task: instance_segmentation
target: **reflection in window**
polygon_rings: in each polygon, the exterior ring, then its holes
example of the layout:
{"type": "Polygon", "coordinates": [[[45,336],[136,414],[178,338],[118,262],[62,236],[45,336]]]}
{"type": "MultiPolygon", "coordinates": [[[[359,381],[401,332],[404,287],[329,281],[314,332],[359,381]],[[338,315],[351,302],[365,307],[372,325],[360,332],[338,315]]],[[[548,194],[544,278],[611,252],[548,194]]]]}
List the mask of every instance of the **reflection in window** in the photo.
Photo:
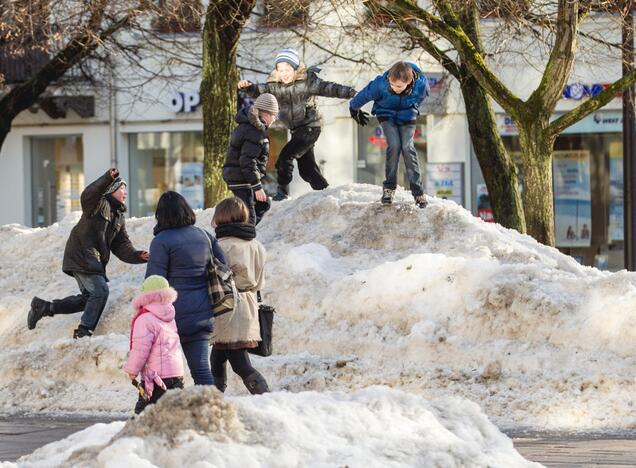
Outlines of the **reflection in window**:
{"type": "Polygon", "coordinates": [[[203,159],[204,152],[201,132],[158,132],[148,133],[129,134],[131,179],[130,190],[130,207],[132,216],[153,216],[160,195],[167,190],[174,190],[182,194],[193,209],[203,208],[204,203],[203,180],[203,159]]]}

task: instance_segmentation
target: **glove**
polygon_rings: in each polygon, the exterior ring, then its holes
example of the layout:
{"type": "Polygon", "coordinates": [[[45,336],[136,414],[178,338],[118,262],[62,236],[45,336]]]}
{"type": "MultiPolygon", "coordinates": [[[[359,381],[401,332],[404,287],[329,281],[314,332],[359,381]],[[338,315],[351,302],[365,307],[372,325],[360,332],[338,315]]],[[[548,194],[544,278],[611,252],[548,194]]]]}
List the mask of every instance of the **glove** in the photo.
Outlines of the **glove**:
{"type": "Polygon", "coordinates": [[[350,114],[353,119],[361,126],[366,126],[369,120],[369,114],[361,110],[355,110],[351,108],[350,109],[350,114]]]}

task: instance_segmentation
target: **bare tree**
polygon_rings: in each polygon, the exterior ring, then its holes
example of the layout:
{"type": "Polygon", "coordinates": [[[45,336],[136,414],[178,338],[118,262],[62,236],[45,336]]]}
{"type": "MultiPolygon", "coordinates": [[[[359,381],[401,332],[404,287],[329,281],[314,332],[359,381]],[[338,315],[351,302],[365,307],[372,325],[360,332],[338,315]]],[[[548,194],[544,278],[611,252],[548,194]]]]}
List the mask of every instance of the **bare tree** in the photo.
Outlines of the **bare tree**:
{"type": "MultiPolygon", "coordinates": [[[[552,152],[555,139],[563,130],[611,101],[617,94],[636,82],[636,72],[632,72],[613,83],[601,92],[555,120],[550,120],[573,68],[581,25],[593,8],[614,8],[620,19],[631,12],[631,2],[598,2],[571,0],[532,2],[492,2],[500,8],[514,8],[518,20],[514,26],[546,39],[548,54],[542,70],[539,84],[526,99],[519,98],[495,73],[479,42],[479,33],[466,20],[479,14],[480,6],[475,0],[434,0],[431,8],[425,8],[410,0],[368,0],[403,25],[407,23],[413,27],[404,29],[415,41],[434,33],[451,44],[457,54],[461,64],[483,91],[493,98],[515,121],[519,130],[524,178],[523,208],[528,232],[539,241],[548,245],[554,245],[554,216],[552,182],[552,152]]],[[[515,180],[510,180],[509,185],[515,184],[515,180]]],[[[492,136],[497,139],[496,131],[492,136]]]]}

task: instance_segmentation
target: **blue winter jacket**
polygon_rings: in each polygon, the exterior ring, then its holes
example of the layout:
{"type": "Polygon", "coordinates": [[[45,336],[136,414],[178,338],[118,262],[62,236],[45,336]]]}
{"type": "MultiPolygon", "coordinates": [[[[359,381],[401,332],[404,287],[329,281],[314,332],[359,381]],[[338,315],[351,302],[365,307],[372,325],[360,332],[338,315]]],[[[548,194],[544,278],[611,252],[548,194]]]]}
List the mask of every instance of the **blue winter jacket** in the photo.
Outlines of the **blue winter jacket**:
{"type": "Polygon", "coordinates": [[[374,101],[371,113],[381,121],[390,120],[397,125],[402,125],[415,121],[419,113],[418,107],[429,93],[429,87],[426,76],[415,64],[409,63],[416,73],[414,85],[398,96],[391,90],[388,78],[388,70],[383,75],[379,75],[357,94],[350,102],[350,108],[356,111],[370,101],[374,101]]]}
{"type": "Polygon", "coordinates": [[[182,342],[209,339],[212,329],[211,304],[208,292],[207,273],[207,266],[210,259],[210,251],[206,233],[212,244],[215,257],[226,264],[223,253],[214,236],[194,226],[186,226],[178,228],[166,229],[156,234],[150,245],[146,276],[157,275],[165,277],[173,288],[177,291],[178,297],[174,305],[176,313],[175,318],[179,335],[182,342]]]}

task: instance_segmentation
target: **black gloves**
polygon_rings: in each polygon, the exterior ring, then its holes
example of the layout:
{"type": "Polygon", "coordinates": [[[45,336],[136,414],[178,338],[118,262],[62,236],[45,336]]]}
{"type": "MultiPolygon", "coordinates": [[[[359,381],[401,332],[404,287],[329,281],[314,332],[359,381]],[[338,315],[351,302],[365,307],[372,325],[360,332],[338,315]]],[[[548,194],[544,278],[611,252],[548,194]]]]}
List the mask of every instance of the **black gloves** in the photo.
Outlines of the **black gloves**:
{"type": "Polygon", "coordinates": [[[361,126],[366,126],[369,120],[369,114],[361,110],[355,110],[351,108],[350,109],[350,114],[353,119],[361,126]]]}

